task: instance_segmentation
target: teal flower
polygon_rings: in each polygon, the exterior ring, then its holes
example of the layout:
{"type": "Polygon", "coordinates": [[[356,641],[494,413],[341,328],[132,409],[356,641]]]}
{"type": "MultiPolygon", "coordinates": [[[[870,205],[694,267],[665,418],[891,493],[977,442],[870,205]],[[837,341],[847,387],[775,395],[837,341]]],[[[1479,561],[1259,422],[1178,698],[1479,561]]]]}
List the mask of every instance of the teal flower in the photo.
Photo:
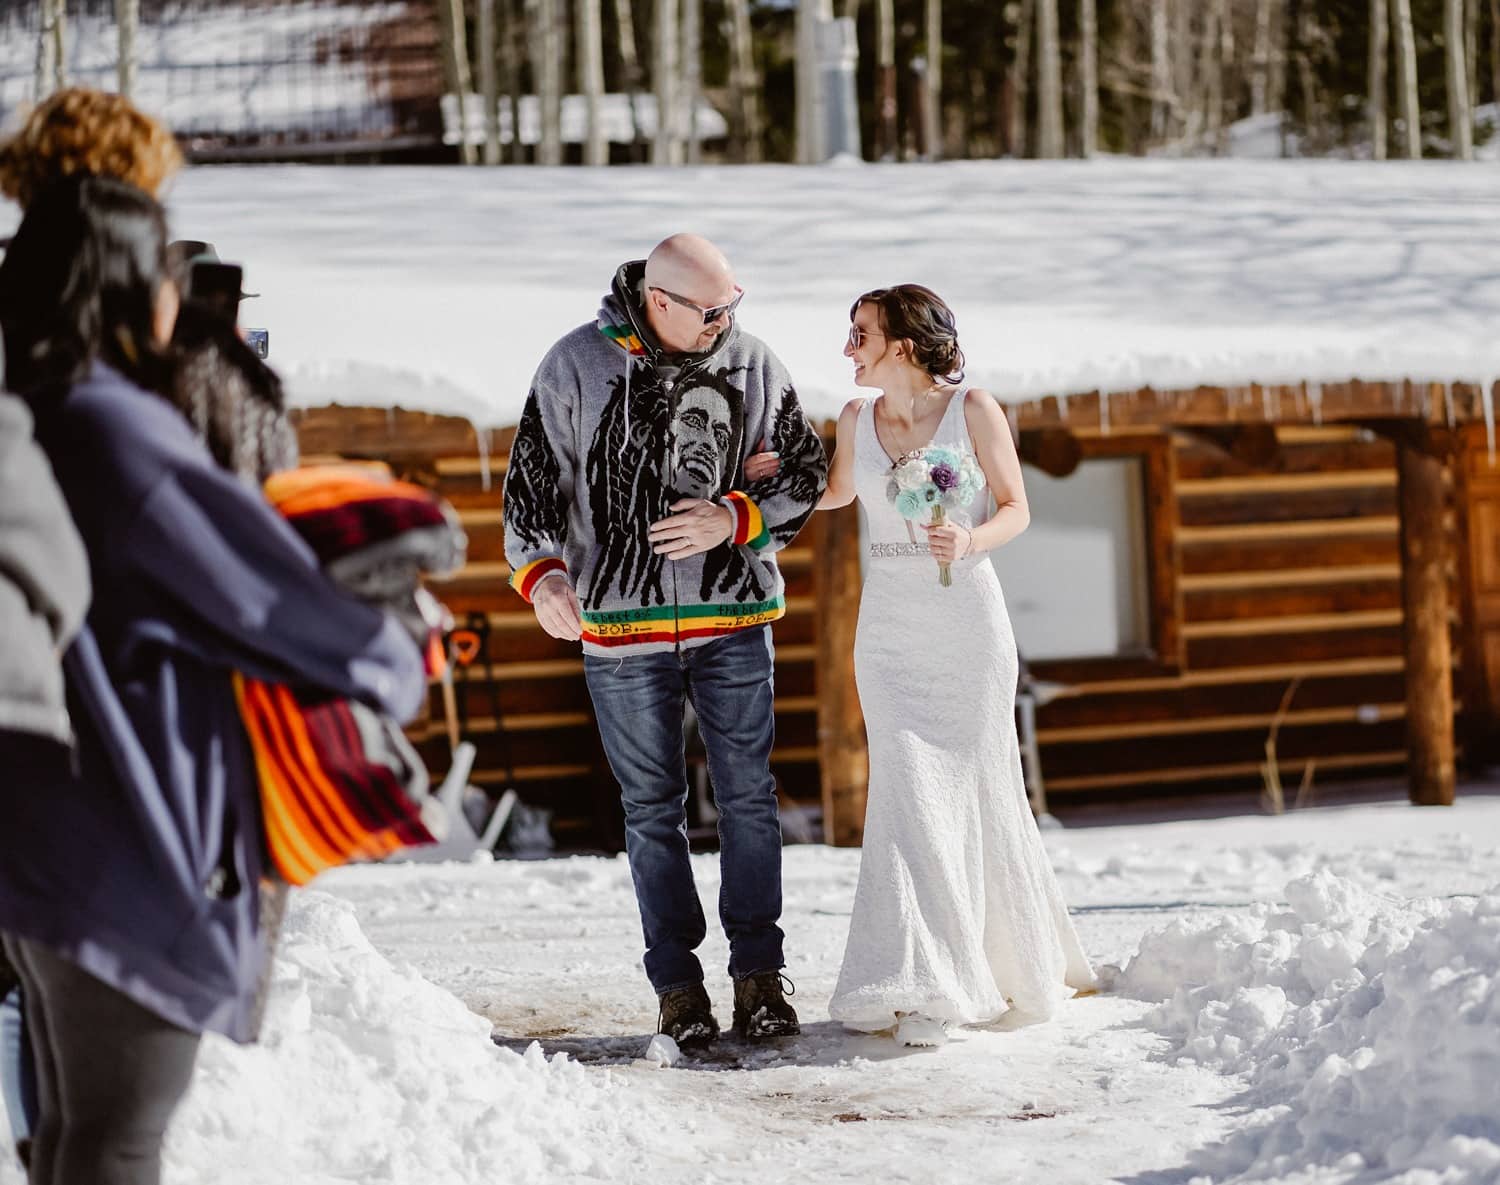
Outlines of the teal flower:
{"type": "Polygon", "coordinates": [[[928,481],[916,491],[924,507],[929,508],[942,502],[942,491],[935,483],[928,481]]]}
{"type": "Polygon", "coordinates": [[[896,510],[902,517],[912,521],[919,521],[925,519],[927,514],[927,505],[918,491],[912,490],[902,490],[895,499],[894,504],[896,510]]]}

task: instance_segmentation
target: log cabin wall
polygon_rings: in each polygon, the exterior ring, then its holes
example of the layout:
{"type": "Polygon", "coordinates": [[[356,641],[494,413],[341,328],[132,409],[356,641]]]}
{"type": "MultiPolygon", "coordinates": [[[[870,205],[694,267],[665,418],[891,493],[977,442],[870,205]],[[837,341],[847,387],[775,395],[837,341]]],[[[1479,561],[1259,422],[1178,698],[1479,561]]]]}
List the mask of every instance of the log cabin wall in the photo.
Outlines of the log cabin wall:
{"type": "MultiPolygon", "coordinates": [[[[1036,677],[1069,689],[1038,712],[1042,764],[1052,807],[1259,786],[1267,731],[1282,712],[1277,748],[1283,779],[1293,793],[1311,761],[1316,785],[1341,776],[1399,775],[1407,756],[1396,446],[1363,427],[1303,425],[1262,428],[1266,438],[1247,450],[1208,429],[1172,430],[1135,425],[1109,433],[1074,429],[1082,458],[1142,455],[1148,512],[1153,651],[1133,658],[1033,664],[1036,677]]],[[[459,511],[471,541],[468,566],[435,590],[460,620],[477,613],[489,630],[485,652],[459,679],[459,698],[478,757],[473,782],[495,791],[512,784],[526,802],[550,809],[559,846],[617,848],[623,843],[618,794],[599,745],[576,647],[547,638],[509,586],[501,533],[501,491],[511,431],[476,433],[465,420],[373,409],[321,409],[297,415],[305,454],[375,458],[445,494],[459,511]]],[[[858,819],[859,713],[831,684],[848,676],[819,657],[819,587],[848,588],[847,562],[828,558],[851,551],[852,513],[818,515],[782,558],[789,612],[773,628],[777,649],[777,742],[772,765],[786,797],[814,808],[832,784],[858,819]]],[[[1455,694],[1485,711],[1479,725],[1461,734],[1465,744],[1500,717],[1500,469],[1490,465],[1481,424],[1456,433],[1454,620],[1467,623],[1454,650],[1461,677],[1455,694]]],[[[434,686],[428,719],[413,728],[424,756],[439,773],[448,763],[440,687],[434,686]]]]}
{"type": "MultiPolygon", "coordinates": [[[[1293,792],[1312,761],[1314,783],[1348,775],[1397,775],[1407,760],[1396,446],[1360,427],[1275,427],[1275,449],[1257,463],[1238,459],[1204,433],[1168,432],[1170,497],[1156,499],[1148,525],[1153,552],[1171,557],[1153,564],[1153,583],[1175,582],[1175,589],[1155,597],[1153,634],[1162,637],[1162,620],[1176,620],[1175,636],[1143,662],[1093,663],[1034,663],[1034,675],[1071,689],[1038,711],[1038,733],[1050,805],[1261,785],[1267,735],[1280,713],[1276,750],[1282,778],[1293,792]]],[[[1139,440],[1104,437],[1085,441],[1084,456],[1128,454],[1145,448],[1139,440]]],[[[1496,628],[1500,638],[1500,574],[1497,569],[1496,628]]]]}
{"type": "MultiPolygon", "coordinates": [[[[525,803],[552,811],[552,831],[559,847],[623,850],[623,822],[617,789],[600,746],[577,645],[549,638],[537,625],[531,608],[509,587],[510,570],[503,555],[502,488],[513,430],[477,433],[465,420],[417,413],[353,408],[325,408],[295,413],[305,462],[342,457],[384,461],[399,475],[439,491],[457,510],[469,539],[467,565],[453,578],[430,586],[461,626],[475,613],[489,632],[482,654],[465,669],[456,671],[455,694],[464,720],[463,734],[478,750],[471,783],[494,793],[513,786],[525,803]]],[[[814,550],[824,525],[818,515],[793,545],[777,555],[786,581],[787,613],[772,626],[776,649],[776,744],[772,768],[786,797],[813,807],[820,802],[814,612],[814,550]]],[[[409,730],[429,767],[438,775],[447,768],[449,747],[441,685],[434,681],[426,715],[409,730]]]]}

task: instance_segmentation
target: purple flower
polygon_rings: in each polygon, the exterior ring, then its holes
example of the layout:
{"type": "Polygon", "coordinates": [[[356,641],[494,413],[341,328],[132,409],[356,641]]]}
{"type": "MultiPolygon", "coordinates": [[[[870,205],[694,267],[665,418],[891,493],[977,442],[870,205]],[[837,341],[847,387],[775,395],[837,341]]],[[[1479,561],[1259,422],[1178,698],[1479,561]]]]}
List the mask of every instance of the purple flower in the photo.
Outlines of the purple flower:
{"type": "Polygon", "coordinates": [[[959,476],[956,470],[949,465],[940,463],[932,468],[929,475],[931,482],[941,491],[945,492],[955,487],[959,481],[959,476]]]}

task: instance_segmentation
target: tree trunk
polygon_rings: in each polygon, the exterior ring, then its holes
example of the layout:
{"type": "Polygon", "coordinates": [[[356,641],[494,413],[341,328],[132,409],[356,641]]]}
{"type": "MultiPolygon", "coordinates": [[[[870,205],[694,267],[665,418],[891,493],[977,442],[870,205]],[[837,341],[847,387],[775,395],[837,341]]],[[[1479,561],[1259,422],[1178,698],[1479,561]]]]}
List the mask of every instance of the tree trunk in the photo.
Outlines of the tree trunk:
{"type": "Polygon", "coordinates": [[[583,161],[586,165],[599,166],[608,164],[608,145],[605,136],[601,109],[604,89],[601,0],[577,0],[576,17],[576,56],[578,65],[579,85],[585,104],[585,126],[583,161]]]}
{"type": "Polygon", "coordinates": [[[927,160],[941,160],[944,154],[942,92],[942,60],[943,56],[942,23],[942,0],[925,0],[925,29],[926,67],[924,75],[924,144],[927,160]]]}
{"type": "MultiPolygon", "coordinates": [[[[639,160],[642,135],[638,98],[643,88],[642,74],[635,34],[632,0],[613,0],[624,85],[629,98],[632,126],[631,161],[639,160]]],[[[743,4],[746,0],[731,0],[743,4]]]]}
{"type": "Polygon", "coordinates": [[[139,0],[114,0],[118,30],[118,86],[120,94],[129,98],[134,91],[137,69],[137,50],[136,45],[139,22],[139,0]]]}
{"type": "Polygon", "coordinates": [[[445,68],[445,79],[449,90],[454,94],[460,156],[463,164],[472,165],[478,160],[475,146],[470,142],[468,124],[468,98],[472,90],[472,79],[467,48],[467,37],[463,0],[439,0],[440,22],[445,68]]]}
{"type": "Polygon", "coordinates": [[[1369,30],[1367,113],[1370,126],[1372,160],[1385,160],[1388,154],[1386,89],[1389,27],[1386,0],[1370,0],[1369,30]]]}
{"type": "Polygon", "coordinates": [[[1270,60],[1272,51],[1271,31],[1272,27],[1272,0],[1256,0],[1254,35],[1251,74],[1251,116],[1261,116],[1268,113],[1270,60]]]}
{"type": "Polygon", "coordinates": [[[653,40],[653,87],[656,95],[657,121],[650,162],[657,165],[674,165],[682,163],[681,142],[677,135],[676,122],[679,62],[678,48],[679,16],[677,0],[655,0],[653,40]]]}
{"type": "Polygon", "coordinates": [[[1465,40],[1465,0],[1445,0],[1444,40],[1445,46],[1446,86],[1448,97],[1449,131],[1453,158],[1466,161],[1473,159],[1473,133],[1471,111],[1469,104],[1469,78],[1464,56],[1465,40]]]}
{"type": "Polygon", "coordinates": [[[553,166],[562,164],[561,121],[562,61],[562,25],[560,7],[562,0],[526,0],[528,20],[532,78],[538,101],[539,129],[536,157],[536,164],[553,166]]]}
{"type": "Polygon", "coordinates": [[[501,148],[499,132],[499,80],[497,70],[497,49],[495,12],[496,0],[478,0],[478,11],[476,56],[479,70],[485,136],[483,150],[483,162],[492,167],[501,163],[501,148]]]}
{"type": "MultiPolygon", "coordinates": [[[[1286,46],[1287,28],[1285,0],[1273,0],[1269,58],[1267,65],[1267,110],[1284,114],[1286,107],[1286,46]]],[[[1283,117],[1281,127],[1285,130],[1286,122],[1283,117]]]]}
{"type": "Polygon", "coordinates": [[[1223,125],[1224,89],[1223,27],[1227,15],[1224,10],[1222,0],[1209,0],[1205,14],[1205,27],[1200,53],[1199,75],[1201,144],[1219,152],[1223,125]]]}
{"type": "Polygon", "coordinates": [[[1198,120],[1201,112],[1191,101],[1195,93],[1197,56],[1194,52],[1194,16],[1201,0],[1172,0],[1173,26],[1170,51],[1173,64],[1171,92],[1174,118],[1172,122],[1174,138],[1193,140],[1199,133],[1198,120]]]}
{"type": "Polygon", "coordinates": [[[510,159],[512,163],[524,163],[526,150],[521,137],[520,113],[522,90],[522,64],[527,56],[526,39],[526,21],[523,13],[518,13],[515,0],[500,0],[503,20],[500,32],[500,67],[504,75],[510,122],[510,159]]]}
{"type": "Polygon", "coordinates": [[[876,0],[875,22],[876,26],[876,88],[875,157],[879,160],[895,160],[898,155],[898,112],[895,38],[894,0],[876,0]]]}
{"type": "Polygon", "coordinates": [[[1079,82],[1081,91],[1079,112],[1080,124],[1080,153],[1086,159],[1095,156],[1098,150],[1099,118],[1097,0],[1080,0],[1079,15],[1080,32],[1079,65],[1079,82]]]}
{"type": "Polygon", "coordinates": [[[66,13],[64,0],[42,0],[35,81],[36,99],[39,102],[54,91],[66,85],[65,57],[66,53],[66,13]]]}
{"type": "Polygon", "coordinates": [[[698,109],[702,86],[702,0],[680,0],[682,7],[682,53],[683,59],[680,127],[686,139],[686,160],[695,165],[701,161],[701,143],[698,131],[698,109]]]}
{"type": "Polygon", "coordinates": [[[1399,116],[1403,124],[1403,145],[1407,159],[1420,159],[1422,151],[1415,45],[1410,0],[1390,0],[1391,8],[1393,48],[1396,59],[1396,78],[1399,116]]]}
{"type": "Polygon", "coordinates": [[[1021,0],[1018,12],[1014,74],[1014,100],[1011,110],[1011,126],[1009,138],[1013,155],[1019,158],[1027,156],[1028,138],[1027,107],[1028,103],[1032,40],[1035,22],[1035,0],[1021,0]]]}
{"type": "Polygon", "coordinates": [[[1039,0],[1037,10],[1038,102],[1038,156],[1043,159],[1059,159],[1064,155],[1060,45],[1059,41],[1057,0],[1039,0]]]}
{"type": "Polygon", "coordinates": [[[738,162],[752,162],[761,160],[760,86],[754,60],[752,32],[749,13],[749,0],[726,0],[725,21],[730,53],[730,127],[732,152],[738,162]]]}
{"type": "Polygon", "coordinates": [[[1151,0],[1151,44],[1150,49],[1152,105],[1150,140],[1157,145],[1164,143],[1169,138],[1171,110],[1170,98],[1173,88],[1173,75],[1170,48],[1169,16],[1167,0],[1151,0]]]}

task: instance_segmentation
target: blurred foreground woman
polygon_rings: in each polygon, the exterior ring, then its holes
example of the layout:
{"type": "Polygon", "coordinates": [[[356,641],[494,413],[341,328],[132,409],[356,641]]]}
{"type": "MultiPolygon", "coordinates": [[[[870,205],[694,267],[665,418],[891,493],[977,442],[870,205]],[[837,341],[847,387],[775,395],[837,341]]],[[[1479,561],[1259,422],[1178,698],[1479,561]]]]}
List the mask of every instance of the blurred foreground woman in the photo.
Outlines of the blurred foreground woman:
{"type": "Polygon", "coordinates": [[[96,599],[63,665],[77,739],[75,769],[51,782],[0,790],[0,934],[23,983],[27,1019],[36,1051],[40,1115],[30,1164],[32,1185],[149,1185],[159,1180],[162,1135],[189,1082],[201,1032],[214,1030],[241,1042],[253,1040],[252,1005],[265,962],[258,907],[263,852],[255,770],[231,685],[233,671],[358,699],[403,720],[415,713],[425,689],[420,651],[395,621],[340,592],[321,574],[311,553],[255,491],[220,468],[177,410],[162,397],[173,381],[169,342],[179,301],[167,264],[165,219],[155,200],[126,183],[86,175],[54,183],[35,196],[0,268],[0,327],[4,333],[7,387],[25,397],[88,554],[96,599]]]}

